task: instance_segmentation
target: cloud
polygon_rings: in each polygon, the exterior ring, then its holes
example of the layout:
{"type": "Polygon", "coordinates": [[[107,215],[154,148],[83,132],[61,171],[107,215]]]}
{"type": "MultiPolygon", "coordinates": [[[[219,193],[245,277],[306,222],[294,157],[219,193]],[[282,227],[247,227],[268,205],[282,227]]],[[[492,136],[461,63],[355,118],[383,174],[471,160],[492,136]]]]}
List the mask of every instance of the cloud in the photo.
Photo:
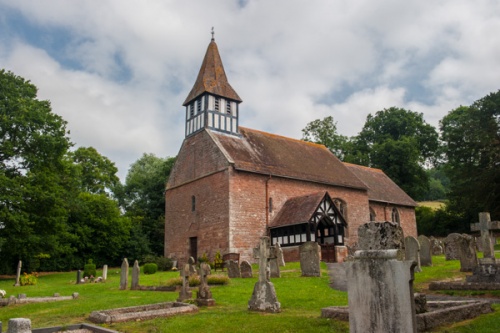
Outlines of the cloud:
{"type": "Polygon", "coordinates": [[[129,165],[145,152],[165,156],[176,155],[184,136],[184,109],[181,105],[194,82],[210,38],[210,28],[215,25],[215,36],[229,80],[244,102],[241,106],[241,125],[292,137],[301,138],[301,129],[312,120],[333,115],[342,134],[355,135],[360,131],[368,114],[394,105],[424,113],[424,118],[435,126],[448,111],[462,104],[466,105],[498,89],[497,69],[500,63],[500,48],[496,34],[500,29],[500,3],[486,0],[474,2],[462,0],[432,2],[383,0],[373,1],[280,0],[276,1],[168,1],[152,0],[145,3],[124,0],[35,2],[26,0],[10,1],[0,0],[0,66],[31,80],[40,88],[40,97],[52,100],[53,110],[68,121],[73,141],[82,146],[92,146],[115,162],[123,179],[129,165]]]}

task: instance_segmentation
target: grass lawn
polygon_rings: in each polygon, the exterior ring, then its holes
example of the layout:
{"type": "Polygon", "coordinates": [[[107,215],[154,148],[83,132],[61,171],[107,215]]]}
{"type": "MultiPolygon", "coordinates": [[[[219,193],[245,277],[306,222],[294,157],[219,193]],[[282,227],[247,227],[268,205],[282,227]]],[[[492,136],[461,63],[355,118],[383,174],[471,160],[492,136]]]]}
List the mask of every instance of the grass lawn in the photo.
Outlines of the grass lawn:
{"type": "MultiPolygon", "coordinates": [[[[282,279],[272,279],[282,308],[281,314],[266,314],[247,311],[247,305],[257,278],[247,279],[232,279],[228,285],[211,287],[216,306],[207,308],[200,308],[199,313],[182,315],[176,317],[114,324],[107,327],[123,332],[173,332],[188,331],[225,332],[348,332],[348,323],[328,319],[320,318],[321,308],[333,305],[347,305],[347,293],[334,290],[330,288],[325,264],[321,278],[308,278],[300,276],[300,268],[298,263],[288,263],[282,270],[282,279]]],[[[6,291],[8,296],[23,293],[29,297],[38,296],[50,296],[56,292],[67,297],[76,291],[81,296],[76,300],[46,303],[15,305],[0,308],[0,319],[6,328],[9,318],[23,317],[31,319],[33,328],[88,322],[88,316],[94,310],[99,310],[177,300],[178,292],[125,291],[119,290],[119,268],[108,269],[108,282],[75,285],[76,272],[47,274],[39,277],[38,285],[32,286],[13,287],[14,279],[0,279],[0,288],[6,291]]],[[[432,281],[463,277],[464,273],[459,272],[459,261],[445,261],[443,256],[435,256],[433,267],[423,267],[423,272],[415,274],[415,291],[427,292],[427,284],[432,281]]],[[[497,332],[500,325],[500,314],[495,313],[439,330],[436,332],[497,332]]],[[[179,272],[159,272],[152,275],[141,274],[140,285],[159,285],[171,278],[178,276],[179,272]]],[[[469,295],[500,297],[500,292],[473,293],[469,295]]],[[[258,268],[254,265],[254,277],[258,268]]],[[[455,292],[457,296],[467,292],[455,292]]],[[[495,306],[496,311],[500,310],[500,306],[495,306]]]]}

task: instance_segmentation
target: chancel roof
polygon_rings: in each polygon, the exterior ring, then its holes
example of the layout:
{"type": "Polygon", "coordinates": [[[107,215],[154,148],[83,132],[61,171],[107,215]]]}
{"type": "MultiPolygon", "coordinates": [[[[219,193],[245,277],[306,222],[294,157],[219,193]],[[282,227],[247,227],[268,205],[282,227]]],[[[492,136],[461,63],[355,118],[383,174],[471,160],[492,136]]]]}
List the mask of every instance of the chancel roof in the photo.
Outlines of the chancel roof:
{"type": "Polygon", "coordinates": [[[355,175],[365,183],[368,188],[368,194],[369,200],[406,206],[416,207],[417,203],[386,175],[382,170],[348,163],[344,163],[355,175]]]}
{"type": "Polygon", "coordinates": [[[239,127],[241,136],[228,135],[208,130],[216,143],[223,152],[230,163],[238,170],[314,182],[325,184],[366,190],[366,185],[361,181],[329,150],[325,146],[300,140],[293,139],[247,128],[239,127]]]}
{"type": "Polygon", "coordinates": [[[208,47],[195,83],[183,104],[184,107],[194,99],[206,92],[233,100],[238,102],[242,101],[234,89],[232,88],[227,79],[217,45],[213,38],[208,47]]]}

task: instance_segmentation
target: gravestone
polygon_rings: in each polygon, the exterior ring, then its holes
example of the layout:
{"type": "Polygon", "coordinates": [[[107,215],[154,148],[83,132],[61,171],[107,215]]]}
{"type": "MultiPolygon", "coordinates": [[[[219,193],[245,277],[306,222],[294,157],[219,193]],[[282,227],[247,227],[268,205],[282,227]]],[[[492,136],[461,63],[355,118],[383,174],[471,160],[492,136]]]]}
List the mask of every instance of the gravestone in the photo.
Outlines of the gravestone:
{"type": "Polygon", "coordinates": [[[20,260],[19,260],[16,273],[16,280],[14,286],[20,286],[20,278],[22,265],[22,261],[20,260]]]}
{"type": "Polygon", "coordinates": [[[227,260],[225,264],[226,267],[228,271],[228,277],[231,278],[237,278],[241,277],[240,270],[240,266],[239,268],[238,262],[231,260],[227,260]]]}
{"type": "Polygon", "coordinates": [[[107,280],[108,266],[109,265],[103,265],[102,277],[105,282],[107,280]]]}
{"type": "Polygon", "coordinates": [[[457,233],[450,233],[444,240],[444,251],[446,260],[459,260],[460,258],[460,245],[462,242],[462,235],[457,233]]]}
{"type": "Polygon", "coordinates": [[[196,261],[193,256],[188,259],[189,271],[190,276],[195,275],[197,274],[196,265],[196,261]]]}
{"type": "Polygon", "coordinates": [[[281,306],[277,299],[277,297],[274,286],[270,281],[269,272],[269,260],[276,257],[275,248],[270,246],[270,237],[261,237],[259,247],[253,249],[254,257],[255,259],[259,259],[259,281],[255,284],[251,299],[248,303],[248,309],[252,311],[256,311],[276,313],[281,312],[281,306]]]}
{"type": "Polygon", "coordinates": [[[31,333],[31,323],[30,319],[22,318],[14,318],[9,320],[8,325],[7,333],[31,333]]]}
{"type": "Polygon", "coordinates": [[[180,271],[180,275],[182,278],[182,285],[181,289],[179,293],[179,298],[176,300],[179,302],[184,302],[184,301],[192,298],[192,292],[190,291],[189,282],[189,277],[191,274],[191,266],[189,263],[184,265],[184,266],[180,271]]]}
{"type": "Polygon", "coordinates": [[[80,270],[77,271],[76,279],[76,281],[77,279],[76,284],[80,284],[82,281],[82,271],[80,270]]]}
{"type": "Polygon", "coordinates": [[[430,238],[432,255],[442,255],[444,252],[444,247],[443,242],[431,236],[430,238]]]}
{"type": "Polygon", "coordinates": [[[270,267],[270,277],[273,278],[281,278],[279,265],[278,260],[278,258],[272,258],[274,259],[270,259],[269,263],[270,267]]]}
{"type": "Polygon", "coordinates": [[[140,288],[139,282],[140,274],[140,269],[139,264],[137,259],[136,261],[135,259],[134,264],[132,271],[132,279],[131,290],[135,290],[140,288]]]}
{"type": "Polygon", "coordinates": [[[120,281],[120,290],[126,290],[128,286],[128,280],[129,266],[127,258],[124,258],[121,266],[120,281]]]}
{"type": "Polygon", "coordinates": [[[210,266],[205,263],[201,263],[200,266],[199,273],[200,281],[200,285],[197,294],[196,302],[198,306],[211,306],[215,305],[215,301],[212,297],[211,291],[207,281],[207,277],[211,272],[210,266]]]}
{"type": "Polygon", "coordinates": [[[247,261],[245,260],[241,262],[240,267],[241,277],[244,278],[252,278],[253,276],[251,264],[247,261]]]}
{"type": "Polygon", "coordinates": [[[277,242],[275,246],[276,248],[277,260],[278,264],[280,267],[284,267],[286,265],[285,262],[284,258],[283,251],[279,242],[277,242]]]}
{"type": "Polygon", "coordinates": [[[420,262],[421,266],[432,266],[432,260],[431,243],[429,239],[425,235],[421,235],[419,236],[418,237],[418,241],[420,245],[420,262]]]}
{"type": "Polygon", "coordinates": [[[361,225],[358,230],[358,244],[361,250],[355,252],[353,261],[346,262],[346,275],[348,286],[349,318],[350,332],[354,333],[377,332],[416,332],[416,318],[413,291],[413,272],[414,262],[401,260],[404,256],[404,237],[400,226],[390,222],[384,222],[379,225],[361,225]],[[378,239],[378,243],[373,241],[378,239]]]}
{"type": "Polygon", "coordinates": [[[422,271],[420,265],[420,245],[418,241],[415,237],[409,236],[408,235],[405,239],[405,259],[408,260],[413,260],[416,264],[414,271],[416,272],[420,272],[422,271]]]}
{"type": "Polygon", "coordinates": [[[477,255],[475,247],[475,242],[472,236],[466,234],[462,234],[458,241],[460,259],[459,257],[461,267],[460,271],[465,272],[470,272],[474,270],[478,263],[477,255]]]}
{"type": "Polygon", "coordinates": [[[302,275],[303,276],[317,277],[321,276],[320,261],[320,257],[321,249],[319,244],[315,242],[310,241],[304,243],[299,246],[300,264],[302,275]]]}

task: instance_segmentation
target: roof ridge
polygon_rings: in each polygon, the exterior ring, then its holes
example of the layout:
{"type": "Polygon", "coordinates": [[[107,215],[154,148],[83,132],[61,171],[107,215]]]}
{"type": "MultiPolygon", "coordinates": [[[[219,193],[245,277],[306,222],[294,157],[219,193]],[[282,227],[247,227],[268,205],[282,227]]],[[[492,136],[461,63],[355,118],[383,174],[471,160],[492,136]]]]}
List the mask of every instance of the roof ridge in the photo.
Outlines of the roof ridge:
{"type": "Polygon", "coordinates": [[[260,130],[253,129],[241,126],[239,126],[239,130],[243,129],[243,131],[257,132],[266,135],[270,137],[274,137],[281,138],[286,140],[293,141],[300,143],[307,144],[312,146],[316,146],[319,148],[328,149],[325,145],[299,139],[291,138],[283,135],[275,134],[267,132],[260,130]]]}
{"type": "Polygon", "coordinates": [[[351,166],[360,168],[372,170],[372,171],[384,173],[382,169],[378,168],[370,167],[356,164],[347,162],[342,162],[343,164],[347,166],[351,166]]]}

